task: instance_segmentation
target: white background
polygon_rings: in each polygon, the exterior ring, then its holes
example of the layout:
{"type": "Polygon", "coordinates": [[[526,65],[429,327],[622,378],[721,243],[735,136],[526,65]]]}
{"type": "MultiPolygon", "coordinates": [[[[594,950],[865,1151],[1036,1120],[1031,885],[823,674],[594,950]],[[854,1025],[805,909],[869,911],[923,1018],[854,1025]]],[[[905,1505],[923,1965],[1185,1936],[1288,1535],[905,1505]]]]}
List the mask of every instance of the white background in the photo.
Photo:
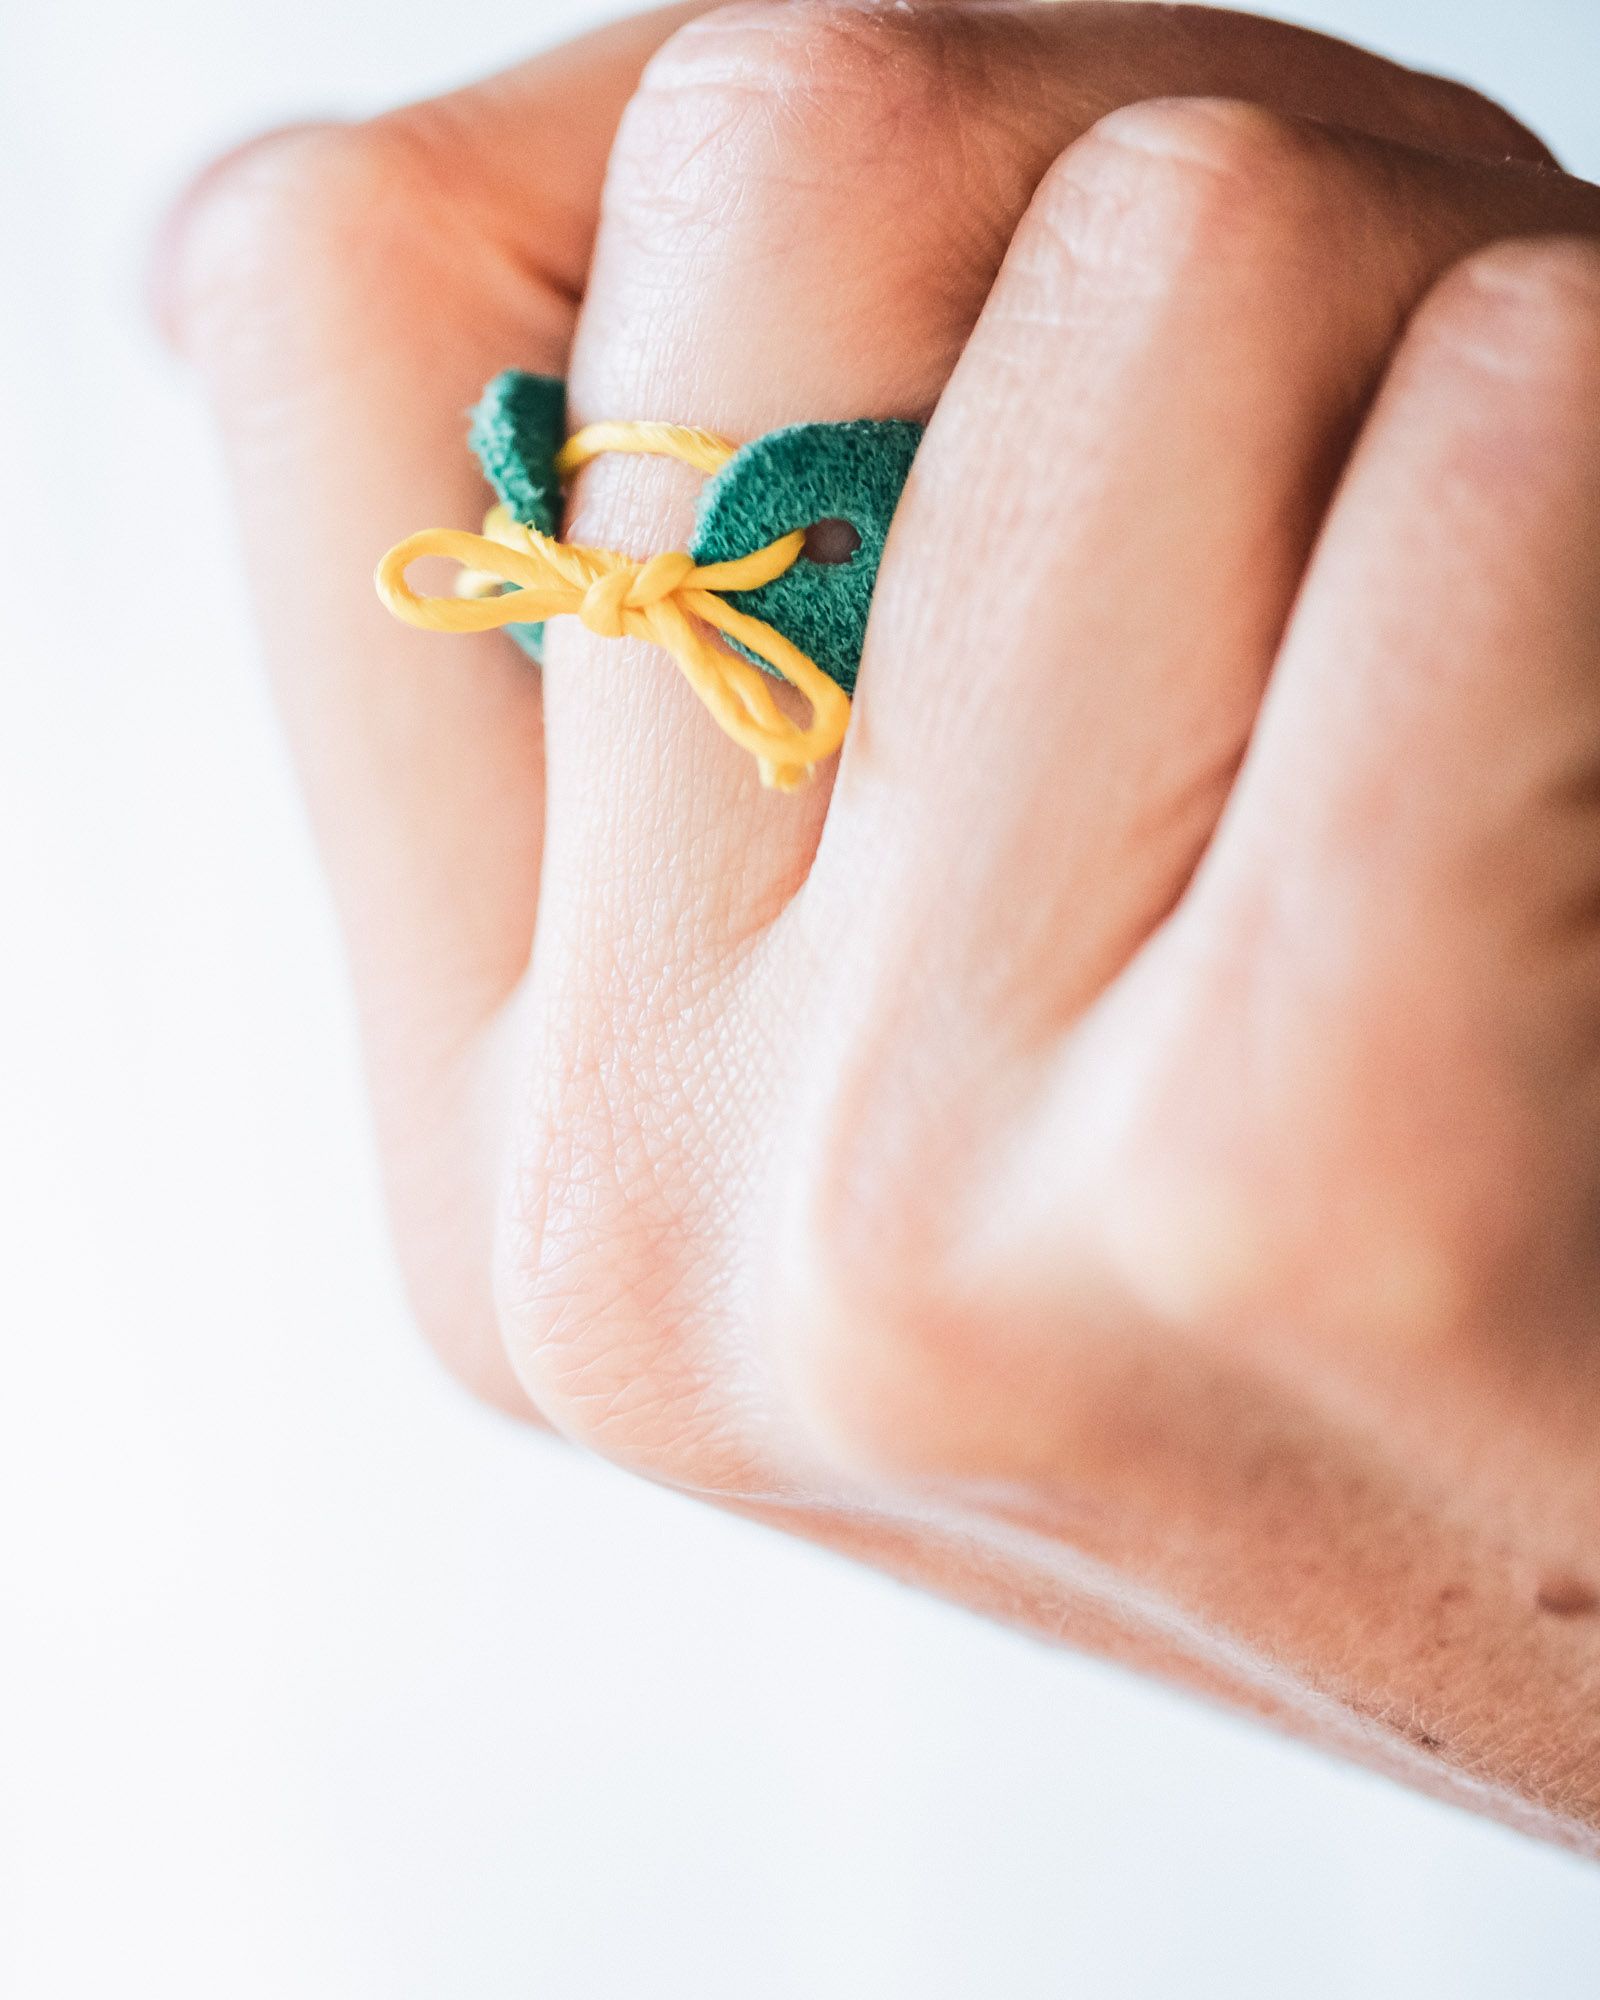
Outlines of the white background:
{"type": "MultiPolygon", "coordinates": [[[[494,66],[588,19],[586,0],[278,0],[0,1],[0,1355],[0,1991],[7,2000],[383,2000],[648,1999],[1027,2000],[1568,2000],[1600,1994],[1600,1874],[1092,1664],[1050,1653],[824,1557],[625,1480],[468,1405],[431,1367],[408,1328],[383,1246],[335,940],[251,652],[216,467],[202,420],[141,322],[141,248],[164,195],[197,159],[246,130],[299,113],[366,109],[494,66]]],[[[1582,170],[1600,175],[1600,10],[1593,0],[1327,0],[1316,20],[1498,90],[1582,170]]]]}

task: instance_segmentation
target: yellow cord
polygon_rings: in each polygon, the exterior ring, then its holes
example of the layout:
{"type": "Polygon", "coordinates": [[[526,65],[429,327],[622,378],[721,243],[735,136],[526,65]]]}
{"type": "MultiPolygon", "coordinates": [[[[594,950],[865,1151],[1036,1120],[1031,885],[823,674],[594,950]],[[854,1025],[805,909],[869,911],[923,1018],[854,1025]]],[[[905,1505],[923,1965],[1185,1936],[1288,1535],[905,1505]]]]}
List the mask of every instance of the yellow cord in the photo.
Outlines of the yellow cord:
{"type": "MultiPolygon", "coordinates": [[[[374,577],[379,596],[391,613],[422,629],[467,633],[572,614],[599,636],[646,639],[666,649],[725,734],[756,757],[764,785],[791,790],[840,746],[849,723],[850,699],[813,661],[770,625],[730,606],[719,593],[755,589],[788,571],[804,548],[801,529],[736,560],[699,567],[685,552],[670,552],[639,562],[607,550],[566,544],[526,527],[500,506],[489,510],[482,535],[442,528],[414,534],[386,552],[374,577]],[[811,722],[803,728],[781,713],[766,675],[713,639],[708,628],[740,643],[802,692],[811,707],[811,722]],[[445,557],[463,565],[454,596],[419,596],[406,581],[408,565],[425,556],[445,557]]],[[[604,451],[670,456],[710,475],[734,456],[735,447],[720,437],[684,426],[647,422],[602,422],[576,432],[557,456],[556,469],[563,482],[604,451]]]]}

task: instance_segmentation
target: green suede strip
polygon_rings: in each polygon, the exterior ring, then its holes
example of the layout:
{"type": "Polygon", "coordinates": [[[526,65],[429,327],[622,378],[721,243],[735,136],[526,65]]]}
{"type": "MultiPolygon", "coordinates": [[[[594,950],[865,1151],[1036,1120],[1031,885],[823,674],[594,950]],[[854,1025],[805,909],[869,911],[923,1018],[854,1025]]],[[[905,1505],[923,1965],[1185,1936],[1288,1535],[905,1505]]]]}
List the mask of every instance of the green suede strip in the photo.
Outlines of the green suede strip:
{"type": "MultiPolygon", "coordinates": [[[[562,500],[554,460],[566,436],[566,388],[562,379],[509,370],[490,381],[473,413],[469,442],[497,498],[520,523],[552,536],[559,532],[562,500]]],[[[543,622],[513,625],[504,629],[535,661],[542,659],[543,622]]]]}
{"type": "MultiPolygon", "coordinates": [[[[817,562],[803,554],[785,574],[756,590],[726,593],[729,604],[771,624],[846,690],[854,691],[873,591],[890,525],[923,432],[920,425],[901,420],[798,425],[770,433],[743,447],[703,488],[690,553],[702,565],[735,559],[821,521],[848,521],[860,543],[844,562],[817,562]]],[[[514,518],[547,534],[558,532],[561,498],[553,462],[565,435],[565,385],[557,379],[508,370],[489,384],[474,415],[470,441],[488,480],[514,518]]],[[[505,628],[537,660],[543,626],[530,624],[505,628]]]]}
{"type": "Polygon", "coordinates": [[[690,554],[701,564],[720,562],[760,549],[793,530],[829,520],[847,521],[859,537],[858,549],[842,563],[818,563],[803,554],[787,572],[756,590],[726,592],[728,603],[774,626],[847,692],[853,692],[859,670],[872,596],[889,528],[922,434],[922,427],[909,421],[861,421],[796,425],[767,434],[745,446],[704,488],[690,554]]]}

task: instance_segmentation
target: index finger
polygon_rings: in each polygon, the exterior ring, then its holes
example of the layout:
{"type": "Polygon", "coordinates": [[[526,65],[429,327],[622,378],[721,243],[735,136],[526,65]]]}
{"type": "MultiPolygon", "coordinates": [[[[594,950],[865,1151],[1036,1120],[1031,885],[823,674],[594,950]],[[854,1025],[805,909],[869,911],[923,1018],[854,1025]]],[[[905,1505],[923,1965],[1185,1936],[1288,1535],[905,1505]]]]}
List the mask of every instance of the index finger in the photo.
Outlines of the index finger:
{"type": "Polygon", "coordinates": [[[563,374],[613,129],[650,53],[698,8],[690,4],[607,28],[489,81],[360,125],[302,127],[253,144],[204,177],[180,211],[169,261],[169,323],[202,376],[222,432],[267,659],[341,918],[366,1035],[377,1122],[413,1305],[443,1358],[483,1395],[525,1411],[499,1341],[488,1273],[502,1094],[484,1087],[485,1030],[527,965],[535,917],[544,819],[543,706],[539,673],[498,635],[452,640],[399,626],[374,599],[371,569],[382,548],[424,521],[475,521],[484,495],[465,448],[466,413],[486,379],[509,364],[563,374]]]}

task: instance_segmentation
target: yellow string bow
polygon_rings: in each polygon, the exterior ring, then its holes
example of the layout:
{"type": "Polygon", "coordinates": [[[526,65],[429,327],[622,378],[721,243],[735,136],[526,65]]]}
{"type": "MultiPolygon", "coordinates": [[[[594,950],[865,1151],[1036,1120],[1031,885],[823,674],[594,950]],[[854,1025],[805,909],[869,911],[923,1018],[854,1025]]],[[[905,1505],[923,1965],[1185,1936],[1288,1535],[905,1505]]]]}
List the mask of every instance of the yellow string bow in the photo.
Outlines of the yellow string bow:
{"type": "MultiPolygon", "coordinates": [[[[411,535],[384,554],[374,577],[379,596],[392,613],[420,629],[468,633],[571,614],[600,637],[646,639],[666,649],[725,734],[757,758],[763,785],[792,790],[841,745],[848,724],[851,700],[837,684],[774,627],[727,604],[718,592],[755,589],[785,573],[803,552],[804,530],[797,530],[759,550],[731,561],[699,567],[685,551],[667,552],[641,562],[607,550],[563,543],[517,522],[502,505],[487,514],[482,535],[440,528],[411,535]],[[781,713],[766,675],[711,637],[713,630],[749,649],[804,695],[812,711],[804,728],[781,713]],[[411,562],[438,555],[463,565],[452,596],[418,595],[405,580],[411,562]]],[[[602,422],[581,429],[559,452],[555,467],[563,483],[603,451],[633,452],[672,457],[709,474],[725,467],[737,448],[711,433],[664,423],[602,422]]]]}

